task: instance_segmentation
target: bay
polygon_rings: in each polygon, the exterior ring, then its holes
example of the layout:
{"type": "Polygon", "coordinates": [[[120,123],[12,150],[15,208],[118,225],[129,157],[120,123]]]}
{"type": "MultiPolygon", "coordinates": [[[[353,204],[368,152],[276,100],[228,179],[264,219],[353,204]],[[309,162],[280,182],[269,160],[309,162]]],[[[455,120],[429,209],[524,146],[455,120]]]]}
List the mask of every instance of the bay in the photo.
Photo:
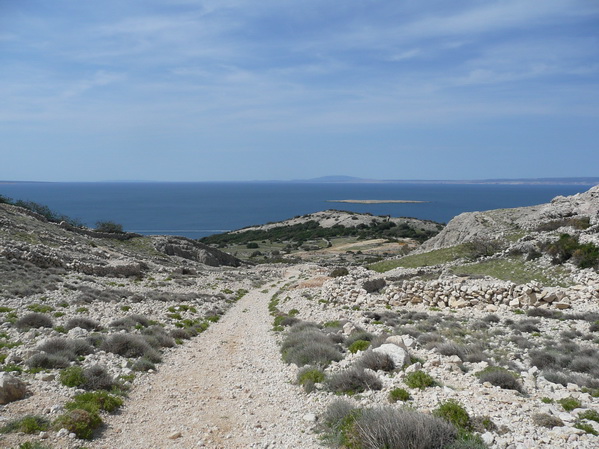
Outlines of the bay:
{"type": "Polygon", "coordinates": [[[240,182],[153,183],[114,182],[96,183],[44,183],[27,182],[0,184],[0,194],[16,200],[32,201],[47,205],[54,211],[77,219],[92,228],[97,221],[112,221],[122,224],[125,230],[147,235],[154,234],[180,235],[192,238],[198,238],[247,226],[282,220],[327,209],[336,209],[396,217],[407,216],[445,223],[458,214],[465,212],[526,206],[544,203],[559,195],[571,195],[588,190],[590,185],[530,185],[526,184],[508,185],[484,184],[366,183],[240,182]],[[387,203],[371,204],[330,202],[330,200],[390,200],[423,201],[420,203],[387,203]]]}

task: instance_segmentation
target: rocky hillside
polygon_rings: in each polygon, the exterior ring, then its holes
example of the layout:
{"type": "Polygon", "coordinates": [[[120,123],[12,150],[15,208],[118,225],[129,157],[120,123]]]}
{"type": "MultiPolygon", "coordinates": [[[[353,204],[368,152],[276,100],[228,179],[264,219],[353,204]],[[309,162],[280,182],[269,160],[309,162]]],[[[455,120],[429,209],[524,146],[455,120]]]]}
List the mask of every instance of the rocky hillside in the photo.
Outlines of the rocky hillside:
{"type": "Polygon", "coordinates": [[[516,240],[524,236],[534,236],[539,233],[557,230],[565,232],[569,230],[581,235],[583,240],[598,242],[599,222],[599,186],[595,186],[588,191],[568,197],[558,196],[549,203],[536,206],[466,213],[461,214],[450,221],[446,227],[436,236],[427,241],[422,247],[421,251],[450,247],[479,239],[487,240],[500,239],[505,241],[516,240]]]}
{"type": "Polygon", "coordinates": [[[396,245],[399,254],[419,245],[414,238],[397,239],[384,233],[397,228],[421,236],[439,231],[437,223],[329,211],[232,233],[218,246],[261,253],[261,264],[248,264],[211,246],[184,238],[98,232],[48,220],[14,205],[0,204],[0,447],[16,449],[146,448],[153,444],[162,447],[250,448],[307,447],[365,447],[468,449],[593,449],[599,446],[599,358],[598,187],[585,193],[536,207],[463,214],[415,252],[364,267],[369,245],[396,245]],[[332,257],[303,259],[296,254],[328,254],[332,257]],[[349,229],[359,235],[328,236],[349,229]],[[272,263],[275,253],[288,259],[272,263]],[[382,238],[363,239],[380,231],[382,238]]]}
{"type": "Polygon", "coordinates": [[[240,261],[235,258],[216,249],[184,237],[153,236],[149,237],[128,233],[104,233],[84,228],[71,226],[65,222],[57,223],[50,222],[42,216],[23,208],[8,204],[0,204],[0,256],[12,260],[27,262],[39,268],[53,267],[91,275],[108,276],[139,276],[148,271],[180,265],[184,259],[191,267],[195,263],[212,266],[239,266],[240,261]]]}
{"type": "Polygon", "coordinates": [[[330,228],[335,226],[339,226],[349,228],[368,227],[379,224],[386,223],[392,223],[396,226],[407,225],[413,228],[434,233],[438,232],[442,227],[439,223],[431,221],[405,217],[374,216],[370,214],[356,213],[347,211],[333,210],[326,210],[292,218],[284,221],[249,227],[247,227],[233,232],[238,233],[260,230],[265,231],[277,228],[286,227],[303,224],[310,222],[316,222],[321,228],[330,228]]]}

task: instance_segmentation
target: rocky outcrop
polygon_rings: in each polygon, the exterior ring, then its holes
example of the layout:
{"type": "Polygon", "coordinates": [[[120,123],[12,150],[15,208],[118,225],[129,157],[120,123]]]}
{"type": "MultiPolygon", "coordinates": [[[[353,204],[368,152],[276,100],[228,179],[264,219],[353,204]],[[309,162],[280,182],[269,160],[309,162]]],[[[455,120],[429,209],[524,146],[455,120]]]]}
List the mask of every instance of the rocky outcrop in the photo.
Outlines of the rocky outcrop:
{"type": "MultiPolygon", "coordinates": [[[[452,219],[448,224],[439,234],[427,241],[419,248],[418,252],[423,252],[441,248],[453,246],[479,239],[501,239],[520,234],[524,232],[528,233],[535,230],[543,223],[559,222],[559,220],[588,219],[590,226],[586,233],[596,233],[599,225],[599,186],[595,186],[586,192],[567,197],[559,196],[553,199],[551,203],[535,206],[477,212],[463,213],[452,219]]],[[[563,224],[567,226],[567,221],[563,224]]]]}
{"type": "Polygon", "coordinates": [[[240,261],[235,257],[199,242],[183,237],[156,236],[152,237],[155,248],[159,251],[169,256],[174,256],[183,258],[188,260],[192,260],[210,266],[230,266],[235,267],[240,266],[240,261]]]}

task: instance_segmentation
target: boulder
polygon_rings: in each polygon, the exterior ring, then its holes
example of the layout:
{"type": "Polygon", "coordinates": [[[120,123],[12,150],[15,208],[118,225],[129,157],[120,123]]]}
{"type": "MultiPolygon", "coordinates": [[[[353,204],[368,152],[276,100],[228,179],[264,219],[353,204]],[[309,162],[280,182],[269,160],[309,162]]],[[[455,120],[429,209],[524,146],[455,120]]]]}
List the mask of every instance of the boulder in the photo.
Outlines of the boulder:
{"type": "Polygon", "coordinates": [[[393,362],[396,368],[401,368],[410,362],[410,358],[408,352],[396,344],[386,343],[372,350],[376,352],[388,355],[393,362]]]}
{"type": "Polygon", "coordinates": [[[25,383],[9,374],[5,372],[0,372],[0,404],[6,404],[24,398],[27,392],[25,383]]]}

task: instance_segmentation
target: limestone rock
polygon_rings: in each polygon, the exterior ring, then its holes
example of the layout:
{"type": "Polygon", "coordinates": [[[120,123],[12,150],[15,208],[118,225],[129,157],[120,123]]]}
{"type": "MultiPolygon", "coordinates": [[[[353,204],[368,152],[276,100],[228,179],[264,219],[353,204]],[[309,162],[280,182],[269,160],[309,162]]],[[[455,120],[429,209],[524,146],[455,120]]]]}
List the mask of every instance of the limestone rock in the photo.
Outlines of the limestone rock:
{"type": "Polygon", "coordinates": [[[6,404],[24,398],[27,392],[25,383],[9,374],[5,372],[0,372],[0,404],[6,404]]]}
{"type": "Polygon", "coordinates": [[[410,359],[408,352],[404,349],[400,347],[395,344],[386,343],[372,350],[375,352],[380,353],[388,355],[390,359],[394,362],[396,368],[400,368],[409,363],[410,359]]]}

